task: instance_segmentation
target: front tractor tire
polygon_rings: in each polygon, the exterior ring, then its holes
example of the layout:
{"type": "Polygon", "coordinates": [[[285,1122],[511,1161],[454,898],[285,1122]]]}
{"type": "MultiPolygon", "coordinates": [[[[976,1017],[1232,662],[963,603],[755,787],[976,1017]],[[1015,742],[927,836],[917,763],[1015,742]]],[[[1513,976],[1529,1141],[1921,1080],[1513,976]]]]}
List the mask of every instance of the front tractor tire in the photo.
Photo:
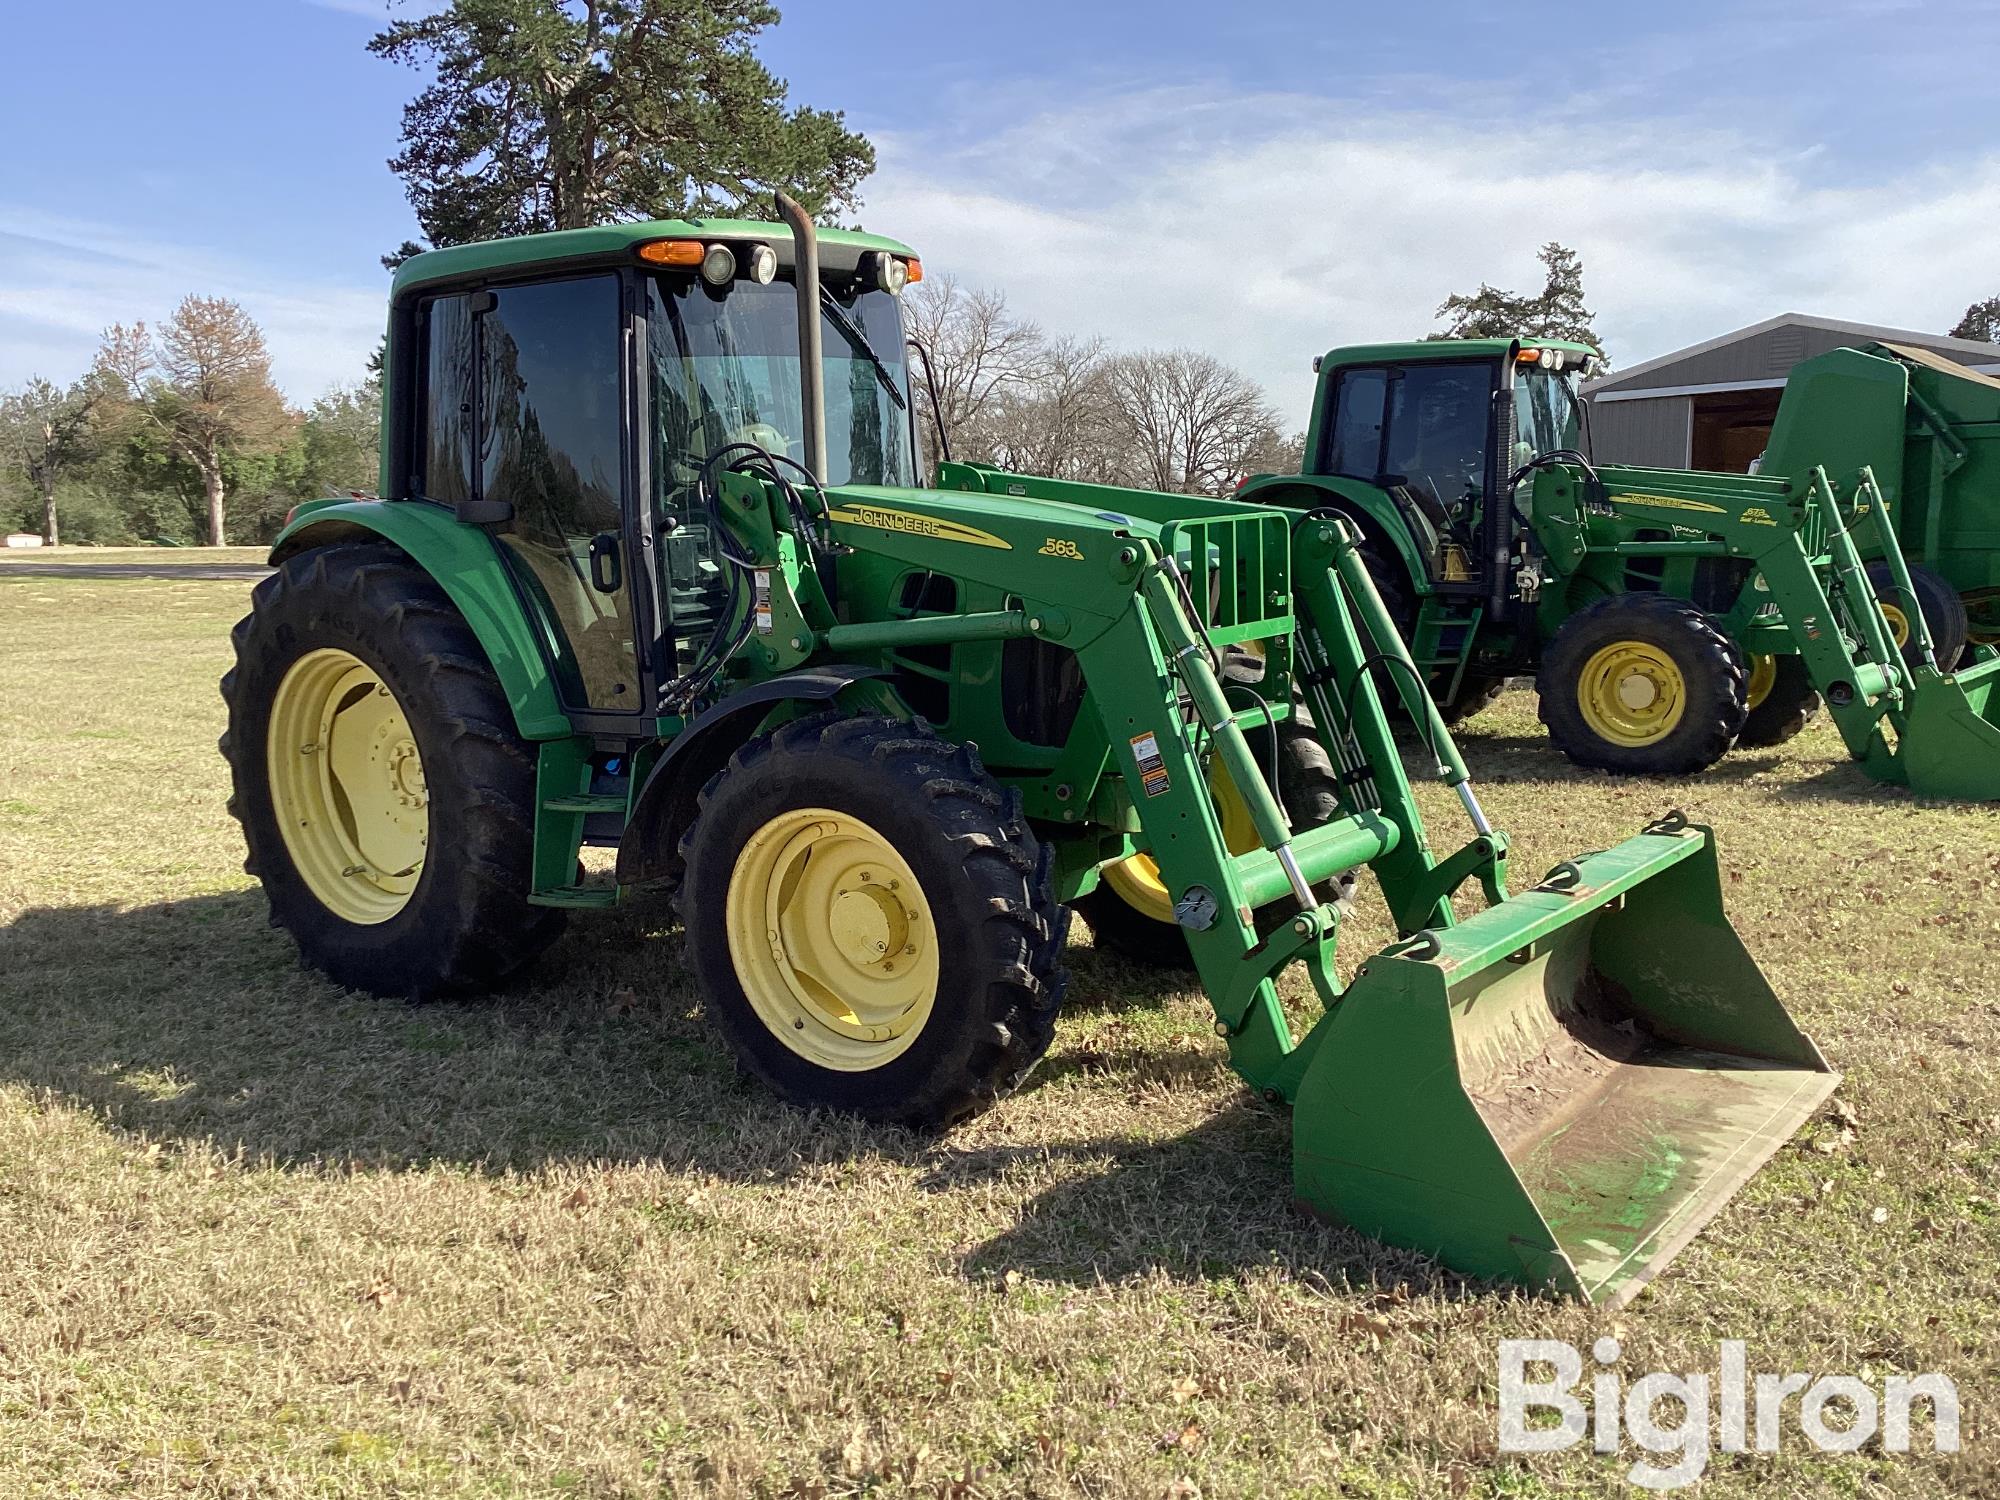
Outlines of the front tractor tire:
{"type": "Polygon", "coordinates": [[[744,1067],[789,1102],[927,1130],[945,1128],[982,1110],[1018,1086],[1049,1047],[1067,976],[1061,963],[1069,916],[1054,895],[1052,856],[1029,829],[1017,794],[988,777],[973,750],[896,719],[822,714],[789,723],[744,745],[701,792],[697,815],[680,844],[686,871],[679,898],[690,962],[711,1019],[744,1067]]]}
{"type": "Polygon", "coordinates": [[[1703,613],[1681,598],[1638,592],[1601,599],[1565,621],[1545,653],[1538,678],[1539,714],[1557,748],[1579,765],[1627,774],[1683,775],[1703,771],[1722,757],[1741,733],[1747,714],[1747,672],[1735,645],[1703,613]]]}
{"type": "Polygon", "coordinates": [[[263,882],[272,923],[293,935],[304,961],[342,985],[379,995],[420,999],[489,989],[540,953],[562,929],[561,914],[528,904],[535,803],[535,751],[514,732],[510,707],[472,631],[433,579],[404,554],[384,544],[350,543],[305,552],[288,560],[254,589],[251,611],[232,632],[236,664],[221,682],[229,723],[220,747],[233,773],[230,811],[241,823],[247,847],[246,871],[263,882]]]}

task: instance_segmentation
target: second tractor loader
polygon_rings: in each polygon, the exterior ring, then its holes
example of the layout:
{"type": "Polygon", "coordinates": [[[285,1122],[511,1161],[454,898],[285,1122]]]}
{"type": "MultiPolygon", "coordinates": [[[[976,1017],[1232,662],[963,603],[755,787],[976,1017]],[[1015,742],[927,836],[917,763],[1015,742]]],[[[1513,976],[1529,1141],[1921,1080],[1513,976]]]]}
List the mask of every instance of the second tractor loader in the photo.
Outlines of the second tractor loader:
{"type": "Polygon", "coordinates": [[[1237,497],[1303,514],[1338,513],[1359,529],[1371,572],[1449,719],[1478,711],[1510,675],[1536,676],[1542,718],[1558,748],[1580,764],[1621,772],[1683,774],[1705,769],[1734,747],[1771,747],[1795,735],[1825,702],[1850,752],[1874,777],[1938,798],[2000,799],[2000,479],[2000,382],[1921,350],[1888,345],[1830,351],[1792,371],[1759,473],[1743,475],[1591,464],[1576,381],[1597,359],[1588,346],[1552,340],[1484,339],[1341,348],[1316,361],[1318,387],[1301,474],[1257,477],[1237,497]]]}
{"type": "Polygon", "coordinates": [[[1112,864],[1147,858],[1244,1083],[1294,1118],[1296,1197],[1312,1211],[1481,1277],[1617,1304],[1643,1284],[1822,1103],[1837,1078],[1779,1001],[1723,914],[1712,834],[1675,816],[1522,883],[1374,587],[1349,523],[1243,504],[947,469],[945,488],[918,488],[897,293],[922,270],[906,245],[814,226],[782,197],[783,225],[738,221],[636,223],[435,251],[402,264],[391,296],[381,500],[304,505],[281,534],[224,682],[235,809],[274,919],[333,980],[384,995],[420,997],[483,990],[546,950],[568,916],[651,882],[676,887],[689,964],[718,1033],[785,1100],[923,1128],[947,1127],[1017,1086],[1049,1045],[1064,986],[1068,910],[1112,864]],[[1382,703],[1385,689],[1426,728],[1437,772],[1460,796],[1470,834],[1442,857],[1431,846],[1382,703]],[[1340,984],[1333,963],[1349,877],[1371,870],[1403,936],[1340,984]],[[1302,969],[1318,1015],[1295,1032],[1276,984],[1302,969]],[[616,847],[615,881],[580,878],[582,848],[616,847]]]}

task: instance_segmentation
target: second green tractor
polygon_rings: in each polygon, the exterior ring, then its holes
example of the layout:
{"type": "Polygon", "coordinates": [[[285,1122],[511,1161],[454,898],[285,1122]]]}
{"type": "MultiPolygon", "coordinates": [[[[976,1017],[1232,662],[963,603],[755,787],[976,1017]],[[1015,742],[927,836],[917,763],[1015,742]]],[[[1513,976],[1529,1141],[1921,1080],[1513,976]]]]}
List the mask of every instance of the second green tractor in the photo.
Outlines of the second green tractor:
{"type": "Polygon", "coordinates": [[[1918,349],[1889,345],[1832,351],[1793,370],[1759,472],[1747,475],[1592,465],[1578,383],[1598,359],[1586,345],[1556,340],[1487,339],[1340,348],[1317,360],[1317,391],[1301,473],[1254,478],[1238,497],[1303,515],[1339,515],[1358,528],[1370,570],[1448,720],[1478,712],[1511,676],[1535,677],[1542,719],[1557,746],[1579,764],[1623,773],[1683,774],[1705,769],[1734,747],[1773,747],[1796,735],[1825,703],[1851,755],[1876,777],[1938,798],[1997,799],[2000,795],[2000,382],[1918,349]]]}

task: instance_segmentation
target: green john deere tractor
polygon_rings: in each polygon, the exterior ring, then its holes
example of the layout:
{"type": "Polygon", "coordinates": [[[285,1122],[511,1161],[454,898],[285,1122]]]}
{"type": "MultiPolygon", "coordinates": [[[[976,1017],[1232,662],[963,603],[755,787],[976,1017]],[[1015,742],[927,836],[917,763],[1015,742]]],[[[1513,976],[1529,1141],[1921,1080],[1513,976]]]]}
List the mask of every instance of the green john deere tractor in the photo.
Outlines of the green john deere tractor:
{"type": "Polygon", "coordinates": [[[1560,341],[1489,339],[1340,348],[1321,358],[1302,474],[1254,478],[1237,497],[1307,515],[1339,515],[1357,527],[1372,576],[1449,721],[1483,708],[1510,675],[1536,674],[1542,719],[1558,747],[1579,764],[1624,772],[1679,774],[1703,770],[1734,746],[1771,747],[1796,735],[1825,701],[1852,755],[1874,775],[1930,796],[2000,798],[2000,540],[2000,383],[1925,352],[1892,346],[1835,350],[1793,370],[1760,471],[1752,476],[1592,465],[1575,381],[1597,362],[1588,346],[1560,341]]]}
{"type": "Polygon", "coordinates": [[[1063,484],[947,465],[942,487],[918,489],[898,293],[921,269],[907,246],[867,235],[823,231],[782,198],[784,222],[637,223],[432,252],[403,264],[392,291],[381,500],[305,505],[287,525],[236,639],[225,744],[252,869],[307,961],[343,984],[394,997],[479,992],[531,961],[574,910],[609,905],[646,882],[676,887],[690,967],[718,1032],[745,1066],[787,1100],[920,1127],[946,1127],[1013,1088],[1049,1046],[1063,990],[1068,907],[1125,860],[1148,860],[1241,1077],[1268,1100],[1294,1106],[1297,1197],[1313,1210],[1471,1273],[1616,1303],[1661,1266],[1827,1096],[1837,1079],[1779,1002],[1723,915],[1712,836],[1675,816],[1510,893],[1506,836],[1491,828],[1343,524],[1223,501],[1063,484]],[[1431,744],[1472,825],[1462,848],[1433,855],[1377,685],[1432,727],[1431,744]],[[1332,964],[1346,878],[1370,867],[1404,936],[1341,985],[1332,964]],[[1301,967],[1323,1013],[1295,1035],[1274,983],[1301,967]],[[615,882],[581,877],[584,845],[616,848],[615,882]],[[1460,916],[1452,896],[1471,881],[1485,908],[1460,916]]]}

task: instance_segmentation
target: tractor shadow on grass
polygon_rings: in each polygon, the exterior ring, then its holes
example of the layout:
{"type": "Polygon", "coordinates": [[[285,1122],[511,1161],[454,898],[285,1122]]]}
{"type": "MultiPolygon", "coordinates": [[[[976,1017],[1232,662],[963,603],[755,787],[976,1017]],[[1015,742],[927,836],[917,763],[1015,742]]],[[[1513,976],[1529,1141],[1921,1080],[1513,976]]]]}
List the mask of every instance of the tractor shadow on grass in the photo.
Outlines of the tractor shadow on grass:
{"type": "MultiPolygon", "coordinates": [[[[1276,1264],[1335,1284],[1441,1286],[1437,1267],[1290,1211],[1288,1119],[1244,1098],[1187,1132],[1147,1142],[1120,1135],[1036,1144],[983,1145],[962,1135],[937,1138],[789,1109],[737,1073],[701,1017],[662,912],[637,906],[581,922],[509,991],[478,1001],[408,1005],[345,992],[300,968],[288,937],[268,927],[261,892],[246,890],[139,907],[32,908],[0,931],[0,1080],[92,1115],[117,1136],[297,1171],[409,1170],[444,1164],[482,1173],[528,1172],[552,1163],[647,1164],[762,1185],[867,1160],[914,1171],[918,1191],[948,1199],[1057,1169],[1061,1182],[1029,1198],[1017,1224],[963,1256],[962,1273],[977,1281],[1013,1270],[1080,1284],[1157,1272],[1200,1281],[1276,1264]]],[[[1135,1088],[1205,1089],[1227,1065],[1212,1047],[1155,1047],[1112,1018],[1111,1036],[1057,1046],[1016,1108],[1056,1107],[1033,1095],[1095,1073],[1135,1088]]],[[[1130,966],[1078,946],[1070,952],[1086,991],[1113,990],[1137,975],[1130,966]]],[[[1179,982],[1157,975],[1162,995],[1179,982]]]]}
{"type": "Polygon", "coordinates": [[[766,1182],[809,1162],[869,1151],[920,1155],[916,1136],[791,1112],[737,1074],[700,1014],[662,907],[638,905],[576,921],[552,949],[500,993],[463,1001],[410,1004],[345,991],[301,967],[289,937],[267,926],[263,894],[255,889],[136,907],[31,908],[0,932],[0,1077],[84,1108],[125,1136],[202,1146],[283,1167],[408,1168],[448,1162],[484,1171],[530,1170],[551,1161],[656,1161],[766,1182]]]}
{"type": "Polygon", "coordinates": [[[1074,1173],[1026,1202],[1014,1225],[964,1253],[960,1265],[968,1279],[1004,1283],[1008,1272],[1086,1287],[1162,1274],[1187,1283],[1226,1280],[1259,1270],[1322,1281],[1335,1290],[1404,1287],[1411,1293],[1458,1296],[1481,1285],[1422,1256],[1382,1245],[1350,1230],[1322,1223],[1292,1205],[1290,1116],[1248,1100],[1225,1107],[1193,1130],[1152,1141],[1113,1140],[1050,1150],[1010,1147],[953,1153],[923,1178],[925,1189],[948,1193],[979,1179],[1044,1170],[1052,1154],[1080,1160],[1094,1170],[1074,1173]]]}
{"type": "MultiPolygon", "coordinates": [[[[289,937],[268,927],[262,892],[253,889],[141,906],[32,908],[0,930],[0,1078],[73,1103],[127,1136],[197,1144],[281,1166],[404,1168],[446,1162],[488,1171],[529,1170],[550,1161],[649,1161],[758,1182],[857,1156],[927,1164],[950,1146],[908,1131],[791,1110],[737,1070],[702,1014],[664,904],[644,902],[577,920],[551,950],[497,995],[416,1005],[344,991],[301,967],[289,937]]],[[[1209,1051],[1146,1046],[1114,1013],[1158,1004],[1182,983],[1076,947],[1072,1001],[1110,1017],[1090,1042],[1060,1043],[1029,1081],[1031,1091],[1072,1075],[1127,1074],[1135,1087],[1211,1079],[1224,1063],[1209,1051]]]]}

